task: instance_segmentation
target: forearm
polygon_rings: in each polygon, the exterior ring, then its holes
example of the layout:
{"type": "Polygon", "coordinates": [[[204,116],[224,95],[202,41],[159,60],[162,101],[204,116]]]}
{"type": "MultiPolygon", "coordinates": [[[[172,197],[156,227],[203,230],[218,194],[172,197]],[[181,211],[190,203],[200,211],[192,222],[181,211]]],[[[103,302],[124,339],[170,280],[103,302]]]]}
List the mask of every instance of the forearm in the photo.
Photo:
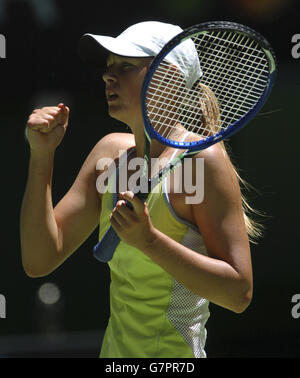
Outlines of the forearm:
{"type": "Polygon", "coordinates": [[[31,276],[37,276],[45,274],[54,262],[59,249],[59,243],[58,230],[54,215],[52,200],[52,189],[51,191],[54,154],[50,153],[43,156],[36,157],[32,155],[30,159],[28,178],[22,205],[20,221],[22,259],[24,268],[27,274],[31,276]]]}
{"type": "Polygon", "coordinates": [[[216,304],[236,312],[241,312],[246,308],[249,303],[249,299],[251,296],[251,284],[246,280],[242,278],[238,271],[234,269],[231,265],[224,261],[212,258],[198,253],[174,241],[158,230],[155,230],[152,242],[148,243],[147,247],[143,248],[143,252],[184,286],[201,297],[203,297],[216,304]]]}

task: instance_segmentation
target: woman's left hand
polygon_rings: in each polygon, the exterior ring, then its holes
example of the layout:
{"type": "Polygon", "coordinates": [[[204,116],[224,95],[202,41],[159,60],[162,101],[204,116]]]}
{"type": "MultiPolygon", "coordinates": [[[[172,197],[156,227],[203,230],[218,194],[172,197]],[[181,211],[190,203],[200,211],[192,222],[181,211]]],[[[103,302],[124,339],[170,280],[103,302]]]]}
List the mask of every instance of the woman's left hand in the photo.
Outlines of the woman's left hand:
{"type": "Polygon", "coordinates": [[[117,203],[110,216],[110,221],[112,226],[122,241],[138,249],[142,250],[147,247],[155,240],[155,229],[151,222],[149,212],[146,203],[144,203],[132,192],[128,191],[120,194],[121,199],[117,203]],[[126,199],[132,206],[131,210],[126,204],[126,199]]]}

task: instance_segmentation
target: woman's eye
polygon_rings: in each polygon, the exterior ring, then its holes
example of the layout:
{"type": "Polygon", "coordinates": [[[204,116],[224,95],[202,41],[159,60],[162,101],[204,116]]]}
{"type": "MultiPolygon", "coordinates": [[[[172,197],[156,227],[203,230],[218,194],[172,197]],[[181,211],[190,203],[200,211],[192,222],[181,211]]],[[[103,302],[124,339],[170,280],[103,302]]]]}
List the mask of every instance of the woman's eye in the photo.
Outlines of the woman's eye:
{"type": "Polygon", "coordinates": [[[123,63],[122,66],[124,69],[129,69],[134,67],[133,64],[129,63],[123,63]]]}
{"type": "Polygon", "coordinates": [[[123,62],[117,65],[109,65],[102,70],[103,74],[109,74],[109,73],[114,71],[115,70],[119,70],[128,71],[134,69],[136,66],[133,64],[129,62],[123,62]]]}

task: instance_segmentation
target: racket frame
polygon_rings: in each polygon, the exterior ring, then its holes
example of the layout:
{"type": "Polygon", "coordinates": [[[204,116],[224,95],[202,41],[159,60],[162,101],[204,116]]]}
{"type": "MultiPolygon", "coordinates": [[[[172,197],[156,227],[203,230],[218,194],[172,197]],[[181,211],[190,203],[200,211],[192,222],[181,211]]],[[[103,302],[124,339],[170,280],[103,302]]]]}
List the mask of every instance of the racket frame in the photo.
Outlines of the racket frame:
{"type": "MultiPolygon", "coordinates": [[[[189,150],[186,155],[196,153],[222,140],[229,138],[247,124],[259,111],[263,106],[268,98],[273,87],[277,70],[276,58],[272,49],[268,41],[259,33],[244,25],[232,22],[222,21],[214,21],[199,24],[186,29],[180,33],[167,43],[160,52],[154,59],[150,65],[146,76],[143,83],[141,94],[141,104],[144,123],[144,131],[150,144],[153,138],[165,145],[170,147],[189,150]],[[269,79],[265,89],[258,102],[242,117],[223,130],[205,139],[192,142],[181,142],[169,140],[163,137],[153,129],[147,113],[146,98],[147,89],[156,70],[159,65],[170,51],[184,41],[202,33],[204,34],[210,31],[226,31],[224,29],[249,36],[254,39],[257,43],[261,45],[267,59],[269,66],[269,79]]],[[[146,157],[146,153],[143,155],[146,157]]]]}

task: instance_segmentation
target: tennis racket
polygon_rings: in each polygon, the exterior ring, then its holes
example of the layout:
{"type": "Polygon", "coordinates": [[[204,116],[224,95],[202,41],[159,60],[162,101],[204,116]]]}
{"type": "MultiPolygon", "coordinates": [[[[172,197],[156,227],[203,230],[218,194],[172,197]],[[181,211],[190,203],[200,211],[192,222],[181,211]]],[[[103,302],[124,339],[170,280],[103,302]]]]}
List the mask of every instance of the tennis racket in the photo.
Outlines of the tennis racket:
{"type": "MultiPolygon", "coordinates": [[[[148,177],[147,163],[149,159],[150,143],[153,138],[167,146],[183,149],[182,153],[161,170],[148,184],[150,189],[153,182],[158,183],[168,174],[174,170],[184,159],[231,136],[247,124],[257,113],[262,107],[271,92],[276,72],[276,61],[271,47],[264,37],[255,31],[243,25],[230,22],[217,21],[204,23],[187,28],[168,42],[152,62],[144,80],[141,96],[141,104],[143,113],[145,137],[144,160],[145,164],[142,176],[148,177]],[[187,83],[186,78],[168,62],[168,55],[182,43],[190,43],[192,41],[201,66],[202,76],[193,84],[187,83]],[[182,128],[199,136],[195,142],[181,142],[178,136],[182,128]]],[[[103,262],[109,262],[121,240],[111,226],[102,239],[94,248],[94,257],[103,262]]],[[[138,197],[144,201],[147,199],[148,193],[137,193],[138,197]]]]}

